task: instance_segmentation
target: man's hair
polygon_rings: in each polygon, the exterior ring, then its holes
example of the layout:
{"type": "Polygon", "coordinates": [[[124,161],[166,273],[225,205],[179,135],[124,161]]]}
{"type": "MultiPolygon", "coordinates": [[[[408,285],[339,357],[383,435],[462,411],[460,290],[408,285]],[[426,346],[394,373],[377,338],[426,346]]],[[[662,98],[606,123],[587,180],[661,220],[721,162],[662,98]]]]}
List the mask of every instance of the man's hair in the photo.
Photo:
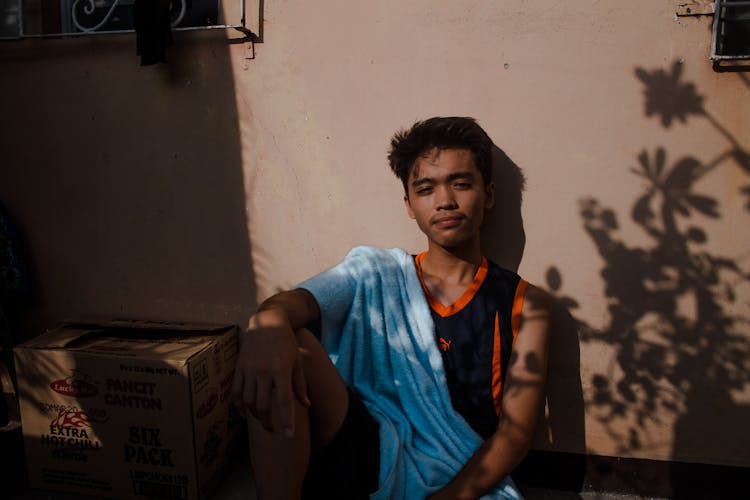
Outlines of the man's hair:
{"type": "Polygon", "coordinates": [[[485,186],[491,182],[492,159],[492,149],[493,143],[487,134],[478,124],[474,118],[468,117],[435,117],[422,121],[418,121],[409,130],[403,129],[397,132],[392,138],[388,158],[391,169],[395,175],[401,179],[405,191],[408,195],[408,180],[414,166],[419,158],[435,148],[441,149],[470,149],[475,166],[480,170],[485,186]]]}

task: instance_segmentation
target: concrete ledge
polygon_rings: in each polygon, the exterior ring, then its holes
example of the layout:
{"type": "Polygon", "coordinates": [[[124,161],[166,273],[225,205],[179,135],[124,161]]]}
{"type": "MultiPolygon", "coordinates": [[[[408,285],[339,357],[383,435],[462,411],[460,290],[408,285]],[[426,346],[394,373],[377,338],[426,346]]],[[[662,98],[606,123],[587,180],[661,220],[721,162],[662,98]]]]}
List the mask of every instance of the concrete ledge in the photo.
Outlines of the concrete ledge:
{"type": "MultiPolygon", "coordinates": [[[[533,450],[512,475],[527,500],[659,500],[668,498],[685,499],[725,499],[750,498],[750,468],[687,463],[538,451],[533,450]]],[[[84,498],[79,495],[30,490],[26,483],[23,450],[20,432],[0,433],[0,471],[5,490],[10,500],[70,500],[84,498]]],[[[213,500],[252,500],[256,498],[250,463],[246,450],[238,450],[234,455],[225,479],[212,497],[213,500]]]]}
{"type": "Polygon", "coordinates": [[[691,463],[564,453],[532,450],[524,461],[512,475],[521,488],[550,490],[588,494],[634,495],[643,498],[710,499],[727,499],[750,498],[750,468],[691,463]]]}

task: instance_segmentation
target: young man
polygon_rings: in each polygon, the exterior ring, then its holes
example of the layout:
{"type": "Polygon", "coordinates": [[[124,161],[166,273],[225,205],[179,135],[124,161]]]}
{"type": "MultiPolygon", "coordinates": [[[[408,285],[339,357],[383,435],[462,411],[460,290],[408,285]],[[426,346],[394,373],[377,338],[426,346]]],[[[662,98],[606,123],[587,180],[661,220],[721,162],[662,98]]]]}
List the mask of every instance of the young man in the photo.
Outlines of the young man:
{"type": "Polygon", "coordinates": [[[390,167],[404,184],[406,210],[427,238],[427,251],[413,257],[398,249],[357,248],[339,265],[301,284],[298,288],[269,297],[250,319],[247,331],[243,333],[234,389],[242,409],[247,409],[250,450],[259,498],[392,498],[469,499],[492,493],[498,498],[517,498],[518,494],[508,475],[528,451],[543,397],[549,342],[549,316],[545,294],[511,272],[487,261],[480,247],[480,230],[485,213],[494,205],[494,185],[491,180],[491,139],[472,118],[431,118],[396,134],[391,142],[390,167]],[[317,322],[322,333],[315,335],[310,331],[317,322]]]}

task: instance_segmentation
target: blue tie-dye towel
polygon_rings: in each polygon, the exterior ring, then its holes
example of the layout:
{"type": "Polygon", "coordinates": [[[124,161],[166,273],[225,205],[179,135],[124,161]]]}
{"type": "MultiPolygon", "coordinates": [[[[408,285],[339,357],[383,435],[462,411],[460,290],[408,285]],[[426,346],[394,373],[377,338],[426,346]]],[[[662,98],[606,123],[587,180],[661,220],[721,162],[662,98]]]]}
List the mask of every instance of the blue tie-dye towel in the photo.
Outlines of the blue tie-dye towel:
{"type": "MultiPolygon", "coordinates": [[[[379,489],[370,498],[421,500],[447,483],[454,477],[482,443],[482,439],[452,407],[441,356],[434,340],[434,325],[411,255],[400,249],[384,249],[372,247],[357,247],[350,252],[342,263],[299,285],[313,293],[321,308],[321,342],[346,383],[360,394],[365,404],[380,426],[380,460],[379,489]]],[[[521,497],[511,479],[507,477],[494,493],[483,498],[516,499],[521,497]]]]}

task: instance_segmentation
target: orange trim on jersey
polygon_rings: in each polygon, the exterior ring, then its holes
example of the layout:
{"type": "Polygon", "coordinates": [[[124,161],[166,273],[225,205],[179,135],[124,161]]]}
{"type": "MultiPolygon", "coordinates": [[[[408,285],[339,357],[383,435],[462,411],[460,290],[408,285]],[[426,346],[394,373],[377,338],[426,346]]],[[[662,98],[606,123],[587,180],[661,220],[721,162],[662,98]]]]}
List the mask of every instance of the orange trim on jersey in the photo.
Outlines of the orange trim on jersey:
{"type": "Polygon", "coordinates": [[[512,335],[514,344],[520,329],[523,306],[526,289],[528,285],[527,281],[520,279],[516,289],[512,307],[511,320],[512,335]]]}
{"type": "Polygon", "coordinates": [[[430,307],[443,318],[457,313],[461,310],[473,299],[487,275],[488,265],[486,258],[482,256],[482,261],[471,283],[464,292],[454,303],[447,306],[442,304],[435,298],[432,295],[425,284],[422,274],[421,267],[421,263],[427,253],[426,251],[416,256],[415,261],[418,276],[430,307]]]}
{"type": "Polygon", "coordinates": [[[500,416],[501,408],[502,382],[502,378],[501,343],[501,334],[499,322],[499,313],[496,311],[494,326],[493,345],[492,372],[492,381],[491,383],[494,407],[496,415],[500,416]]]}
{"type": "MultiPolygon", "coordinates": [[[[502,364],[501,335],[498,312],[496,312],[495,321],[493,347],[492,374],[492,385],[493,403],[496,414],[500,416],[502,408],[501,406],[502,396],[502,364]]],[[[525,294],[528,284],[525,280],[520,279],[515,292],[511,314],[512,345],[514,345],[520,329],[521,318],[525,294]]]]}

